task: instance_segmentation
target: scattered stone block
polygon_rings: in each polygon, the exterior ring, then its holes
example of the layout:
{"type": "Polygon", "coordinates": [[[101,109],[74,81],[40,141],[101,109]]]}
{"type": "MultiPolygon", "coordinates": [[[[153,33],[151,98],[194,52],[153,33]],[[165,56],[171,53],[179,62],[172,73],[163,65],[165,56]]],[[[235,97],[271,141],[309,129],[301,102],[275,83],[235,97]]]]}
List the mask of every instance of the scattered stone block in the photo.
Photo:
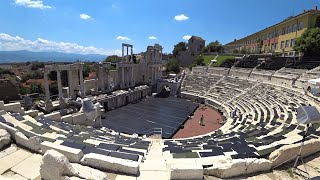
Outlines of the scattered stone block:
{"type": "Polygon", "coordinates": [[[56,144],[49,142],[45,141],[41,143],[41,147],[42,153],[44,153],[48,150],[52,149],[57,151],[61,153],[67,157],[70,162],[74,162],[79,163],[83,156],[83,152],[81,150],[65,146],[57,144],[56,144]]]}
{"type": "MultiPolygon", "coordinates": [[[[272,163],[272,167],[274,167],[286,161],[291,160],[293,161],[297,154],[298,154],[300,146],[300,144],[293,144],[291,145],[286,145],[274,151],[270,154],[269,159],[272,163]]],[[[318,139],[312,139],[310,140],[305,142],[304,146],[303,147],[301,155],[304,157],[311,155],[319,151],[320,147],[320,140],[318,139]]]]}
{"type": "Polygon", "coordinates": [[[204,170],[204,174],[214,176],[221,178],[228,178],[238,176],[245,175],[258,172],[268,171],[271,169],[271,165],[272,165],[271,161],[265,159],[249,158],[247,159],[235,159],[231,161],[233,162],[221,164],[215,164],[214,163],[212,167],[206,168],[204,170]]]}
{"type": "Polygon", "coordinates": [[[73,168],[66,157],[62,154],[54,150],[48,150],[44,155],[42,158],[42,162],[40,168],[41,179],[50,180],[61,179],[61,177],[66,176],[78,176],[75,169],[73,168]]]}
{"type": "Polygon", "coordinates": [[[204,173],[202,165],[198,164],[190,164],[187,163],[183,164],[172,164],[171,167],[171,179],[179,180],[192,179],[203,179],[203,173],[204,173]]]}
{"type": "Polygon", "coordinates": [[[45,154],[42,159],[42,163],[40,169],[41,178],[47,180],[64,179],[68,179],[72,180],[77,179],[87,179],[104,180],[108,179],[106,173],[100,171],[89,167],[74,163],[70,163],[66,157],[62,154],[54,150],[48,150],[45,154]]]}
{"type": "Polygon", "coordinates": [[[44,118],[47,118],[54,121],[60,121],[61,120],[61,116],[60,112],[52,112],[52,113],[44,115],[44,118]]]}
{"type": "Polygon", "coordinates": [[[0,129],[0,150],[4,147],[10,144],[11,140],[11,135],[4,129],[0,129]]]}
{"type": "Polygon", "coordinates": [[[91,153],[85,155],[83,159],[81,160],[81,164],[87,165],[96,168],[109,171],[116,172],[133,175],[137,176],[139,172],[139,162],[132,161],[118,158],[91,153]]]}
{"type": "Polygon", "coordinates": [[[73,118],[71,114],[70,115],[66,115],[61,117],[61,121],[68,123],[73,124],[73,118]]]}
{"type": "Polygon", "coordinates": [[[32,137],[28,139],[25,135],[20,132],[16,132],[14,138],[17,144],[33,151],[40,152],[41,147],[40,146],[41,141],[40,138],[36,137],[32,137]]]}

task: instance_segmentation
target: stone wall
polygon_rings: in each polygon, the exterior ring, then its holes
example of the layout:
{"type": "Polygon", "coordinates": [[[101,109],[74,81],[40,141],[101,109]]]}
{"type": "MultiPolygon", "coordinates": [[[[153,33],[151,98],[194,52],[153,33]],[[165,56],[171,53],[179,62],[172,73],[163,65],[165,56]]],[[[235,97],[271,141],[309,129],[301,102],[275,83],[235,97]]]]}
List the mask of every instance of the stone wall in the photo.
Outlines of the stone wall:
{"type": "Polygon", "coordinates": [[[89,80],[85,80],[84,83],[84,87],[85,93],[86,95],[91,94],[92,90],[91,92],[92,89],[94,91],[96,87],[96,81],[95,79],[91,79],[89,80]]]}
{"type": "Polygon", "coordinates": [[[230,68],[217,67],[213,67],[215,68],[208,68],[208,73],[216,74],[221,75],[226,75],[224,76],[228,75],[229,69],[230,68]]]}

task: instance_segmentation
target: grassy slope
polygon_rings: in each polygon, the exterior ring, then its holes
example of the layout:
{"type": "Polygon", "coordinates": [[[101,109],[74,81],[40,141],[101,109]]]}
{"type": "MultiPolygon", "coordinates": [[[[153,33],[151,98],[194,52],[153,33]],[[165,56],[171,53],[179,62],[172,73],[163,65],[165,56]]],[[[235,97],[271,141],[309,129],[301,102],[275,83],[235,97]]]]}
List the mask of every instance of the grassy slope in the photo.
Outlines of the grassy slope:
{"type": "MultiPolygon", "coordinates": [[[[218,61],[211,65],[216,67],[219,66],[227,59],[232,59],[236,57],[234,56],[218,56],[217,60],[218,61]]],[[[210,64],[211,60],[213,60],[215,57],[215,55],[209,55],[207,56],[203,56],[204,60],[206,66],[210,64]]]]}
{"type": "Polygon", "coordinates": [[[217,67],[221,65],[226,59],[233,59],[236,57],[234,56],[220,56],[217,58],[217,62],[216,62],[213,64],[212,65],[213,67],[217,67]]]}

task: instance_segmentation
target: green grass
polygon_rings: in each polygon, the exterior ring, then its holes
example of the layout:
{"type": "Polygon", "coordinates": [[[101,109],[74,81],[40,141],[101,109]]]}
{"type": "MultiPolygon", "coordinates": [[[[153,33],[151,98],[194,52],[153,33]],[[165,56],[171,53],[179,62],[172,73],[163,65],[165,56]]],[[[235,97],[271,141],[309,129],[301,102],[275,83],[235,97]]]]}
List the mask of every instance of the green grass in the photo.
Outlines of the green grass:
{"type": "Polygon", "coordinates": [[[204,60],[206,66],[210,64],[211,60],[213,60],[215,56],[216,55],[209,55],[207,56],[203,56],[204,60]]]}
{"type": "Polygon", "coordinates": [[[228,59],[233,59],[236,57],[234,56],[218,56],[217,60],[218,61],[211,65],[214,67],[217,67],[221,65],[222,63],[228,59]]]}
{"type": "MultiPolygon", "coordinates": [[[[218,61],[213,64],[211,65],[215,67],[222,65],[221,64],[227,59],[233,59],[236,57],[234,56],[218,56],[217,60],[218,61]]],[[[203,56],[204,60],[204,62],[206,66],[210,64],[211,60],[213,60],[215,57],[215,55],[206,55],[208,56],[203,56]]]]}

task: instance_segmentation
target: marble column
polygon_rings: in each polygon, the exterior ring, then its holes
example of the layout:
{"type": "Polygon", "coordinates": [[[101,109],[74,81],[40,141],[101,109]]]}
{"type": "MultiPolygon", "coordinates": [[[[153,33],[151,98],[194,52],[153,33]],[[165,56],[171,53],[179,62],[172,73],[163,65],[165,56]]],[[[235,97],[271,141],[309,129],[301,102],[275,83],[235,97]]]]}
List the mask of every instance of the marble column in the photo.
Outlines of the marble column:
{"type": "Polygon", "coordinates": [[[131,84],[134,86],[135,85],[134,80],[134,70],[132,66],[131,69],[131,84]]]}
{"type": "Polygon", "coordinates": [[[124,46],[122,44],[122,61],[124,61],[124,46]]]}
{"type": "Polygon", "coordinates": [[[62,89],[61,78],[61,72],[59,71],[57,71],[57,81],[58,87],[59,99],[63,99],[62,89]]]}
{"type": "Polygon", "coordinates": [[[133,47],[131,47],[131,62],[135,62],[133,60],[133,47]]]}
{"type": "Polygon", "coordinates": [[[129,56],[129,48],[130,47],[126,46],[127,50],[126,58],[126,62],[128,62],[129,56]]]}
{"type": "Polygon", "coordinates": [[[69,69],[71,70],[68,70],[68,80],[69,92],[69,96],[70,98],[74,98],[74,94],[73,79],[73,70],[69,69]]]}
{"type": "Polygon", "coordinates": [[[44,75],[44,79],[45,93],[45,98],[46,102],[49,102],[50,100],[50,93],[48,79],[48,72],[45,72],[44,75]]]}
{"type": "Polygon", "coordinates": [[[125,86],[125,82],[124,71],[124,67],[120,67],[122,68],[122,85],[123,89],[125,86]]]}
{"type": "Polygon", "coordinates": [[[84,86],[83,71],[83,67],[82,64],[79,71],[80,79],[80,94],[81,98],[84,98],[85,94],[84,90],[84,86]]]}

